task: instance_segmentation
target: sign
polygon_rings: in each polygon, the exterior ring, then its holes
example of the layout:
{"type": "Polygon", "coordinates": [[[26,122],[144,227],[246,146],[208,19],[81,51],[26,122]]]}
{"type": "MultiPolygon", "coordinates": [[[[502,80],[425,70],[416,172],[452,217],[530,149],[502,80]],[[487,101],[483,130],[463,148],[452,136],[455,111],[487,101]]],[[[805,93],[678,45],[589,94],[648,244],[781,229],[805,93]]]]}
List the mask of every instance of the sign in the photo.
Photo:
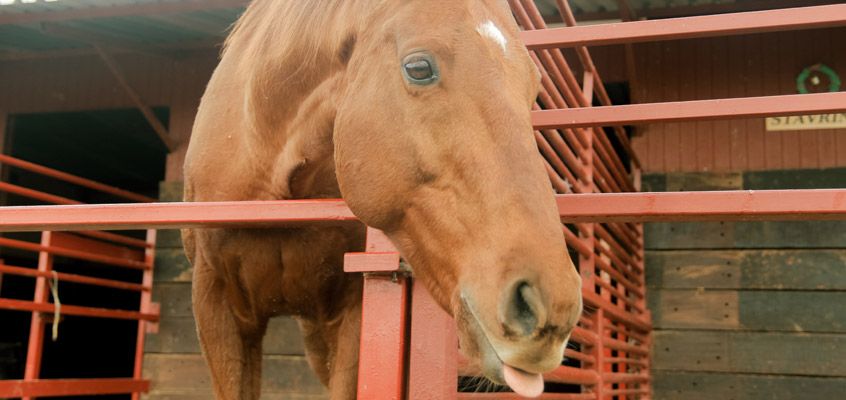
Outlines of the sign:
{"type": "Polygon", "coordinates": [[[846,129],[846,113],[837,113],[833,114],[811,115],[798,116],[766,118],[766,130],[771,131],[815,130],[824,129],[846,129]]]}

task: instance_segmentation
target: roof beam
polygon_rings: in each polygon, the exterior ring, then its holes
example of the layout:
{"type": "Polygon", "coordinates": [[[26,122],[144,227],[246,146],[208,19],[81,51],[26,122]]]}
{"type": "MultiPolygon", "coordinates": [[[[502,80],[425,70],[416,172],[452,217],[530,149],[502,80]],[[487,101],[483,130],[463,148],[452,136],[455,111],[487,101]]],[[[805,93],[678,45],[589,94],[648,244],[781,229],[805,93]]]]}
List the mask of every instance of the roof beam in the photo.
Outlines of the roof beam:
{"type": "Polygon", "coordinates": [[[129,40],[114,38],[84,29],[71,27],[54,23],[41,23],[41,32],[47,35],[67,40],[68,39],[87,44],[91,46],[134,52],[169,58],[178,58],[180,53],[160,48],[153,45],[145,44],[129,40]]]}
{"type": "Polygon", "coordinates": [[[10,13],[0,13],[0,25],[19,24],[27,24],[43,22],[56,22],[100,18],[173,14],[207,10],[242,8],[248,4],[250,0],[184,0],[175,2],[134,4],[115,6],[98,6],[57,11],[10,13]]]}
{"type": "Polygon", "coordinates": [[[114,58],[101,48],[95,45],[95,49],[102,60],[113,76],[139,110],[169,151],[175,151],[176,145],[168,131],[154,113],[151,107],[144,103],[139,94],[129,84],[114,58]]]}

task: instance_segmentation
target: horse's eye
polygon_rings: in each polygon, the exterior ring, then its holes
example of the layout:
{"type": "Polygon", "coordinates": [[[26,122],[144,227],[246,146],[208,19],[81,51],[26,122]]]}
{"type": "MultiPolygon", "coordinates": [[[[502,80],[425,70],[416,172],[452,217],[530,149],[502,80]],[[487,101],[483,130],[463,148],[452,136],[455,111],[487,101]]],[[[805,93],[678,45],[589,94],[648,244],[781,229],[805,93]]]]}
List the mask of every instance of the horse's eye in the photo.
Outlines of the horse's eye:
{"type": "Polygon", "coordinates": [[[438,81],[438,75],[437,68],[433,58],[427,54],[422,54],[418,53],[408,56],[403,62],[403,73],[405,77],[410,83],[418,85],[428,85],[438,81]]]}

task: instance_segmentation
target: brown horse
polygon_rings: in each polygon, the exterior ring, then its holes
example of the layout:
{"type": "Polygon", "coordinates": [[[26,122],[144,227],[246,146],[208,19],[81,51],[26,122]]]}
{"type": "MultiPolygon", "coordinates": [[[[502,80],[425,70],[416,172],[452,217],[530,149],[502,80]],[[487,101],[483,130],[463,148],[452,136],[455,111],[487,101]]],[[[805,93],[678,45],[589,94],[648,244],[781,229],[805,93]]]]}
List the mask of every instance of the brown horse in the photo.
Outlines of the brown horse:
{"type": "MultiPolygon", "coordinates": [[[[520,39],[505,0],[259,0],[253,2],[232,32],[221,61],[202,100],[185,164],[187,201],[265,200],[342,197],[362,221],[385,232],[412,267],[415,275],[456,320],[462,352],[477,364],[486,377],[527,396],[543,390],[541,374],[559,366],[567,340],[581,313],[580,279],[567,253],[552,190],[533,139],[529,112],[539,89],[538,73],[520,39]]],[[[356,388],[362,279],[342,272],[342,253],[362,248],[363,229],[305,228],[264,230],[198,229],[184,231],[185,249],[194,266],[193,299],[199,334],[218,399],[255,399],[259,397],[261,343],[269,317],[292,314],[300,323],[311,367],[329,388],[333,399],[355,398],[356,388]]]]}

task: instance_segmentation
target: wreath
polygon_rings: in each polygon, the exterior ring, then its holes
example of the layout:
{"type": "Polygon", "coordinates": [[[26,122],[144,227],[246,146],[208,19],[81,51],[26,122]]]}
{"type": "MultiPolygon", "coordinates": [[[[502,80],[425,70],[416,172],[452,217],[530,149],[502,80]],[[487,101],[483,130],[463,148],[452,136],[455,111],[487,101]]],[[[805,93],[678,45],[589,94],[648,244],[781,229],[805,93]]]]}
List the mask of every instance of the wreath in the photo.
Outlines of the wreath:
{"type": "Polygon", "coordinates": [[[828,78],[829,82],[828,92],[836,92],[840,91],[841,85],[841,80],[837,73],[829,67],[823,64],[817,64],[806,68],[801,72],[797,78],[797,89],[800,94],[806,94],[810,93],[808,82],[812,89],[818,86],[822,83],[819,75],[823,75],[828,78]]]}

